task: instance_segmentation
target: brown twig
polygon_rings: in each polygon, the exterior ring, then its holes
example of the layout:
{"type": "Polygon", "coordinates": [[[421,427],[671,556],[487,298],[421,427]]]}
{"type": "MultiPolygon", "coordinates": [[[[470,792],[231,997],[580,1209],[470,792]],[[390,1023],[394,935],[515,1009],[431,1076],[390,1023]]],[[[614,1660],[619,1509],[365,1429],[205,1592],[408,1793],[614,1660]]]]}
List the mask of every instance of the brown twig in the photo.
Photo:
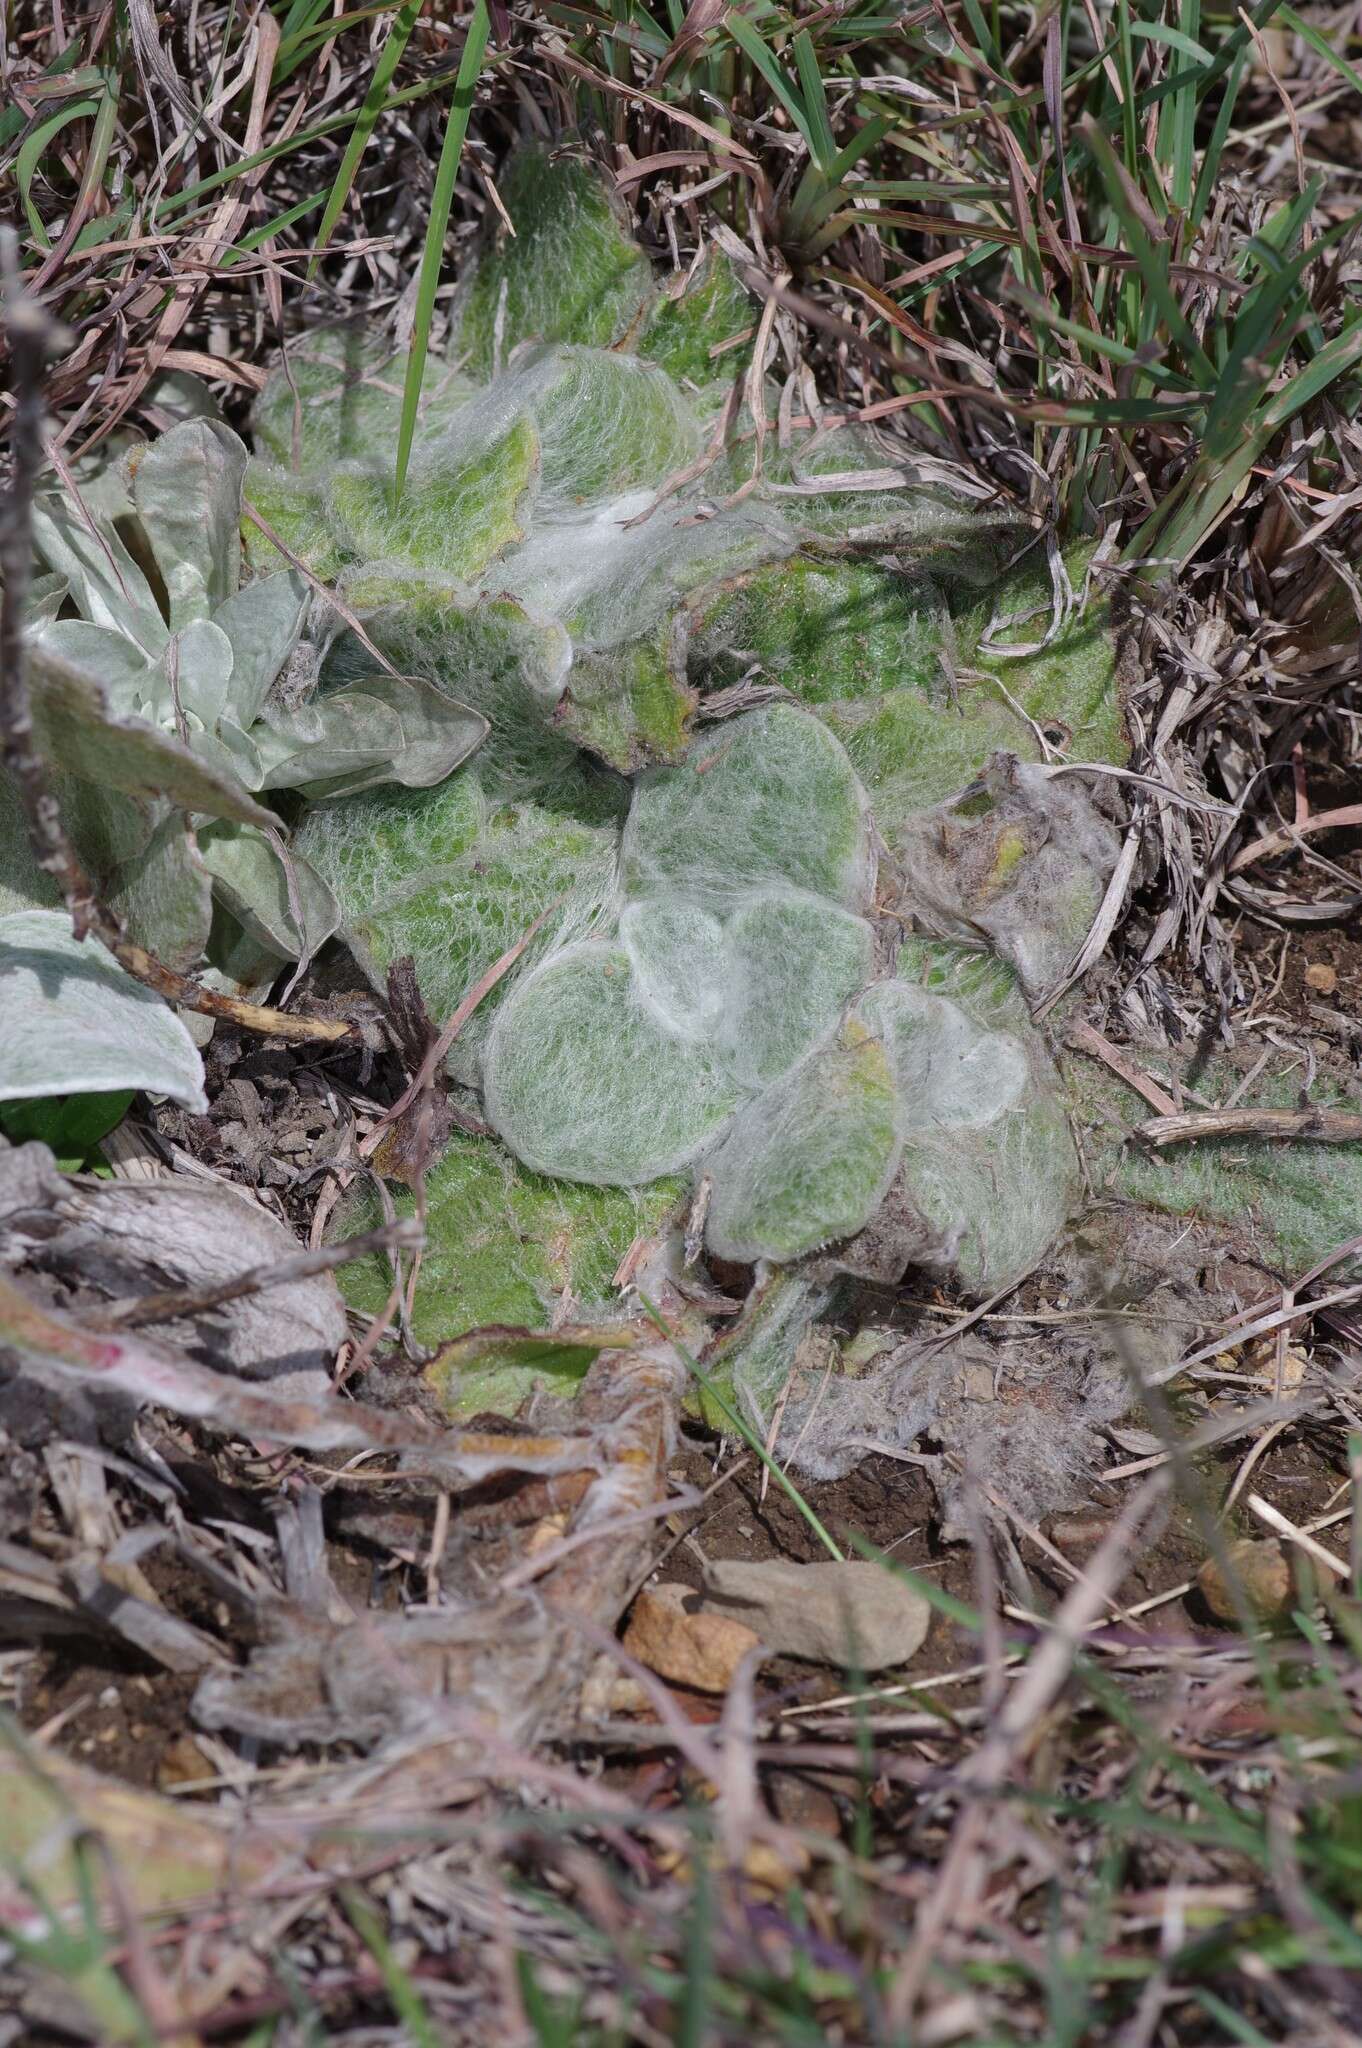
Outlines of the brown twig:
{"type": "Polygon", "coordinates": [[[43,459],[43,374],[48,352],[60,332],[34,299],[18,286],[11,235],[6,235],[0,258],[4,274],[4,322],[9,334],[13,403],[11,484],[0,512],[0,761],[14,783],[38,866],[57,881],[77,938],[96,937],[132,977],[174,1004],[270,1037],[330,1043],[358,1040],[358,1026],[339,1020],[296,1016],[217,993],[170,968],[127,937],[120,922],[101,900],[96,885],[67,835],[45,763],[35,743],[23,630],[32,561],[32,498],[43,459]]]}
{"type": "Polygon", "coordinates": [[[1345,1143],[1362,1141],[1362,1114],[1324,1109],[1289,1110],[1244,1108],[1165,1115],[1138,1125],[1135,1135],[1158,1148],[1207,1138],[1244,1137],[1272,1140],[1295,1140],[1326,1143],[1345,1143]]]}
{"type": "Polygon", "coordinates": [[[1074,1020],[1069,1027],[1069,1040],[1075,1047],[1104,1064],[1156,1109],[1164,1120],[1177,1117],[1176,1107],[1171,1097],[1121,1049],[1115,1046],[1085,1020],[1074,1020]]]}

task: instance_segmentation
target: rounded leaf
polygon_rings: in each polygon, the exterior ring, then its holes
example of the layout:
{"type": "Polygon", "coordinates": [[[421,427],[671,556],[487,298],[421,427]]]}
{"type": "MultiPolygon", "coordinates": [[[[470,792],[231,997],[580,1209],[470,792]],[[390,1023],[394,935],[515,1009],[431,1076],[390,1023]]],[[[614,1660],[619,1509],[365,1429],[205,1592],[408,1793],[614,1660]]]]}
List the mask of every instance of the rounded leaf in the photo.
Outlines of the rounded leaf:
{"type": "Polygon", "coordinates": [[[747,1087],[762,1087],[779,1078],[831,1030],[845,1004],[865,986],[873,970],[873,935],[869,924],[822,898],[793,891],[772,891],[745,900],[732,915],[727,928],[725,987],[721,1045],[730,1069],[747,1087]]]}
{"type": "Polygon", "coordinates": [[[705,1234],[710,1250],[720,1257],[746,1263],[764,1258],[784,1263],[852,1234],[869,1221],[892,1183],[900,1154],[898,1098],[885,1048],[850,1020],[838,1035],[742,1110],[703,1166],[713,1185],[705,1234]]]}
{"type": "Polygon", "coordinates": [[[166,431],[139,453],[132,466],[134,503],[167,595],[171,631],[205,618],[236,591],[240,580],[242,492],[247,460],[245,446],[233,431],[217,421],[194,417],[166,431]]]}
{"type": "Polygon", "coordinates": [[[696,1155],[735,1107],[737,1091],[709,1052],[668,1032],[638,997],[627,951],[602,941],[587,941],[563,950],[521,983],[505,1003],[489,1041],[485,1067],[485,1096],[489,1118],[520,1159],[542,1172],[586,1183],[627,1186],[645,1183],[680,1168],[696,1155]]]}
{"type": "Polygon", "coordinates": [[[696,1042],[715,1036],[724,1007],[727,964],[723,925],[699,904],[686,898],[660,898],[629,905],[621,918],[620,937],[632,963],[638,997],[671,1035],[696,1042]]]}
{"type": "Polygon", "coordinates": [[[785,883],[857,910],[869,905],[875,870],[863,793],[844,749],[816,717],[779,703],[703,732],[677,766],[655,770],[640,779],[624,834],[622,857],[625,888],[634,897],[678,891],[719,908],[750,892],[785,883]]]}

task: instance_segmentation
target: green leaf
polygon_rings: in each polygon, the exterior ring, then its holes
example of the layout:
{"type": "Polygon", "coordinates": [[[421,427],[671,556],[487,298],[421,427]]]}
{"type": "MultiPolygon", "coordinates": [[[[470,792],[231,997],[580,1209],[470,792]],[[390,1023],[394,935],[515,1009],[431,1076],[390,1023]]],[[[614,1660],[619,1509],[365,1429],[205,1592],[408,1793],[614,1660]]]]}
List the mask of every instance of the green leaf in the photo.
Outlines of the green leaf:
{"type": "MultiPolygon", "coordinates": [[[[413,955],[420,989],[434,1016],[446,1018],[497,959],[539,924],[539,933],[521,965],[526,970],[554,940],[586,930],[608,896],[618,840],[620,792],[608,781],[578,773],[536,799],[507,800],[483,792],[480,759],[428,791],[380,789],[342,804],[318,805],[306,815],[293,843],[331,886],[342,909],[344,933],[363,969],[380,990],[392,961],[413,955]]],[[[509,986],[503,982],[487,996],[453,1048],[452,1063],[461,1074],[475,1075],[480,1046],[509,986]]]]}
{"type": "Polygon", "coordinates": [[[630,896],[677,892],[718,907],[749,891],[785,883],[857,910],[869,902],[874,870],[864,797],[845,752],[820,721],[790,706],[775,705],[713,728],[696,740],[680,765],[653,771],[639,779],[621,851],[623,881],[630,896]]]}
{"type": "Polygon", "coordinates": [[[1191,36],[1163,22],[1132,22],[1130,32],[1132,38],[1153,40],[1175,49],[1199,63],[1208,66],[1214,61],[1212,53],[1191,36]]]}
{"type": "Polygon", "coordinates": [[[257,578],[226,599],[214,614],[212,624],[226,636],[231,648],[230,686],[223,707],[223,714],[242,730],[248,730],[260,715],[271,688],[300,638],[308,602],[308,585],[293,570],[257,578]]]}
{"type": "Polygon", "coordinates": [[[554,729],[622,774],[633,775],[646,766],[677,761],[689,743],[697,695],[686,682],[683,636],[675,630],[675,621],[664,621],[658,629],[615,647],[580,650],[573,661],[566,690],[554,719],[554,729]]]}
{"type": "Polygon", "coordinates": [[[63,128],[75,121],[98,115],[104,102],[102,97],[82,100],[64,107],[38,124],[21,146],[15,159],[15,180],[36,245],[44,251],[52,247],[32,197],[32,182],[44,152],[63,128]]]}
{"type": "Polygon", "coordinates": [[[1135,258],[1139,273],[1168,331],[1183,350],[1194,375],[1205,390],[1213,388],[1217,374],[1175,296],[1168,275],[1169,250],[1166,242],[1155,243],[1147,232],[1133,198],[1134,186],[1129,171],[1119,164],[1109,142],[1094,122],[1084,124],[1084,137],[1101,170],[1111,204],[1120,221],[1126,246],[1135,258]]]}
{"type": "Polygon", "coordinates": [[[529,505],[539,466],[540,444],[533,420],[526,412],[494,436],[483,432],[481,415],[472,420],[472,435],[453,435],[453,444],[425,443],[406,498],[396,502],[387,480],[360,469],[341,469],[332,476],[329,496],[347,554],[361,560],[403,563],[472,582],[511,547],[525,538],[529,505]]]}
{"type": "Polygon", "coordinates": [[[722,982],[724,1001],[719,1046],[729,1068],[745,1087],[758,1088],[778,1079],[832,1029],[844,1005],[872,978],[874,942],[870,925],[819,897],[781,891],[757,895],[741,902],[728,922],[722,982]]]}
{"type": "MultiPolygon", "coordinates": [[[[487,720],[490,731],[478,754],[479,781],[489,794],[517,797],[580,770],[574,747],[553,724],[574,651],[562,625],[532,618],[513,598],[470,599],[466,589],[437,575],[380,567],[352,572],[343,582],[343,594],[373,642],[401,673],[425,679],[487,720]]],[[[331,650],[322,675],[327,688],[361,681],[373,672],[373,654],[353,635],[343,635],[331,650]]]]}
{"type": "Polygon", "coordinates": [[[652,294],[651,267],[621,224],[599,176],[576,156],[526,145],[514,153],[499,180],[499,190],[516,233],[492,241],[479,256],[473,276],[456,303],[458,331],[455,353],[466,354],[474,374],[487,377],[524,341],[567,342],[606,348],[621,342],[639,325],[652,294]]]}
{"type": "MultiPolygon", "coordinates": [[[[1149,1116],[1148,1106],[1118,1077],[1087,1059],[1069,1058],[1063,1068],[1075,1118],[1085,1134],[1085,1150],[1096,1190],[1167,1213],[1195,1219],[1199,1230],[1214,1227],[1235,1255],[1283,1276],[1300,1273],[1356,1238],[1362,1206],[1362,1147],[1216,1137],[1155,1152],[1127,1139],[1126,1131],[1149,1116]]],[[[1261,1074],[1241,1093],[1244,1075],[1230,1059],[1197,1060],[1194,1086],[1213,1104],[1235,1093],[1243,1108],[1283,1109],[1300,1107],[1300,1076],[1289,1069],[1261,1074]]],[[[1311,1101],[1319,1108],[1357,1109],[1354,1097],[1323,1079],[1310,1090],[1311,1101]]],[[[1362,1260],[1355,1256],[1333,1269],[1331,1283],[1343,1285],[1362,1276],[1362,1260]]],[[[1191,1062],[1173,1064],[1178,1079],[1192,1081],[1191,1062]]],[[[1166,1064],[1170,1053],[1164,1046],[1158,1056],[1166,1064]]]]}
{"type": "MultiPolygon", "coordinates": [[[[693,599],[688,665],[692,682],[705,692],[732,687],[747,675],[755,684],[778,684],[818,713],[840,739],[873,798],[880,830],[889,832],[903,816],[960,788],[999,746],[1027,754],[1038,751],[1033,731],[984,673],[977,646],[990,596],[1001,605],[1049,603],[1048,578],[1013,579],[1008,587],[987,592],[929,549],[920,568],[888,568],[877,562],[794,559],[735,578],[693,599]]],[[[1080,757],[1106,750],[1108,729],[1119,724],[1110,642],[1100,609],[1064,633],[1044,661],[1006,664],[1008,692],[1039,720],[1062,717],[1080,757]]],[[[976,541],[967,558],[971,569],[987,570],[996,559],[993,547],[976,541]]]]}
{"type": "Polygon", "coordinates": [[[811,153],[820,170],[829,177],[834,177],[838,153],[828,114],[826,94],[812,40],[806,30],[801,30],[794,36],[792,45],[806,109],[811,153]]]}
{"type": "Polygon", "coordinates": [[[627,1349],[638,1340],[636,1330],[624,1324],[595,1327],[571,1324],[546,1334],[508,1325],[477,1329],[441,1344],[422,1375],[450,1416],[490,1412],[512,1414],[538,1389],[570,1399],[601,1352],[627,1349]]]}
{"type": "Polygon", "coordinates": [[[752,299],[738,278],[728,257],[710,243],[696,272],[685,279],[685,289],[678,295],[663,291],[654,303],[638,345],[640,354],[655,361],[675,380],[702,388],[725,376],[727,357],[716,358],[711,352],[751,328],[755,316],[752,299]]]}
{"type": "Polygon", "coordinates": [[[289,713],[267,707],[255,734],[262,754],[262,789],[291,788],[317,799],[351,796],[389,781],[420,789],[442,781],[477,749],[489,729],[486,719],[422,679],[374,672],[358,683],[318,695],[289,713]]]}
{"type": "MultiPolygon", "coordinates": [[[[245,502],[298,560],[321,581],[333,580],[345,560],[345,551],[328,511],[321,482],[297,477],[279,466],[253,461],[247,470],[245,502]]],[[[290,566],[287,559],[248,514],[243,546],[254,574],[263,577],[278,573],[290,566]]]]}
{"type": "Polygon", "coordinates": [[[161,999],[130,977],[96,939],[75,940],[66,912],[36,910],[0,917],[0,1102],[37,1097],[143,1089],[167,1095],[202,1114],[206,1110],[201,1059],[183,1023],[161,999]]]}
{"type": "MultiPolygon", "coordinates": [[[[212,919],[212,885],[197,839],[188,831],[184,814],[172,810],[156,823],[144,843],[118,860],[105,879],[105,898],[112,913],[123,921],[129,936],[174,970],[188,973],[198,965],[207,943],[212,919]]],[[[131,800],[115,791],[102,792],[100,808],[107,819],[110,809],[123,807],[128,825],[133,824],[131,800]]]]}
{"type": "Polygon", "coordinates": [[[196,418],[172,427],[147,446],[131,466],[133,499],[167,598],[171,631],[208,617],[225,600],[236,595],[240,579],[240,533],[242,490],[247,460],[246,449],[236,434],[216,421],[196,418]]]}
{"type": "Polygon", "coordinates": [[[201,618],[191,620],[174,634],[160,664],[166,678],[160,700],[148,708],[166,730],[178,725],[175,702],[185,714],[190,736],[188,742],[192,747],[219,733],[231,694],[235,654],[227,634],[212,620],[201,618]]]}
{"type": "MultiPolygon", "coordinates": [[[[355,462],[386,482],[390,450],[399,426],[409,354],[394,350],[386,333],[357,320],[344,327],[307,331],[289,346],[286,363],[273,370],[253,409],[253,424],[257,445],[277,464],[296,478],[325,479],[338,462],[355,462]]],[[[466,404],[474,385],[442,357],[426,356],[418,423],[418,443],[437,435],[466,404]]]]}
{"type": "Polygon", "coordinates": [[[66,579],[71,597],[85,620],[116,631],[137,644],[149,661],[158,658],[170,636],[149,583],[111,522],[91,513],[87,520],[63,493],[37,492],[32,509],[34,544],[48,567],[66,579]]]}
{"type": "Polygon", "coordinates": [[[279,959],[311,958],[337,929],[341,915],[332,893],[304,858],[286,849],[278,832],[269,836],[251,827],[220,822],[202,829],[198,835],[199,852],[218,901],[226,906],[249,937],[279,959]]]}
{"type": "Polygon", "coordinates": [[[825,174],[829,171],[835,151],[828,134],[822,154],[815,134],[822,140],[822,135],[797,97],[764,40],[747,18],[731,8],[724,17],[724,27],[760,73],[773,94],[809,147],[811,156],[825,174]]]}
{"type": "Polygon", "coordinates": [[[891,1068],[882,1045],[850,1019],[834,1041],[816,1052],[739,1113],[699,1170],[713,1182],[705,1240],[718,1257],[747,1263],[766,1258],[785,1263],[855,1233],[869,1221],[892,1183],[900,1154],[899,1107],[891,1068]]]}
{"type": "Polygon", "coordinates": [[[60,892],[53,878],[42,870],[33,856],[24,813],[8,776],[0,770],[0,916],[19,910],[53,907],[61,901],[60,892]]]}
{"type": "Polygon", "coordinates": [[[96,1147],[122,1120],[130,1106],[135,1091],[125,1089],[109,1092],[10,1101],[0,1104],[0,1130],[15,1145],[33,1141],[48,1145],[62,1171],[82,1171],[88,1167],[96,1147]]]}
{"type": "MultiPolygon", "coordinates": [[[[981,1018],[963,981],[957,983],[962,1002],[899,980],[878,983],[863,997],[855,1013],[886,1047],[901,1104],[904,1144],[896,1200],[899,1216],[911,1209],[924,1227],[920,1262],[950,1272],[976,1294],[990,1292],[1027,1272],[1063,1226],[1079,1190],[1077,1159],[1059,1091],[1039,1038],[1023,1011],[1003,1029],[989,1028],[997,1014],[993,992],[984,986],[981,1018]]],[[[929,975],[944,946],[938,944],[927,953],[929,975]]]]}
{"type": "Polygon", "coordinates": [[[535,1171],[591,1184],[640,1185],[677,1171],[697,1154],[737,1105],[738,1092],[708,1048],[679,1039],[638,998],[627,951],[605,942],[588,941],[559,952],[517,985],[499,1013],[485,1056],[484,1093],[489,1119],[517,1156],[535,1171]]]}
{"type": "Polygon", "coordinates": [[[57,619],[45,625],[35,637],[44,654],[97,678],[110,711],[117,717],[144,717],[159,721],[162,708],[170,709],[169,691],[162,662],[149,660],[145,648],[111,627],[79,619],[57,619]]]}
{"type": "Polygon", "coordinates": [[[32,650],[34,731],[46,757],[67,773],[138,796],[164,796],[183,809],[260,825],[274,824],[273,815],[253,801],[245,789],[229,775],[205,767],[182,743],[141,720],[119,720],[110,714],[98,678],[57,655],[40,641],[32,650]]]}
{"type": "MultiPolygon", "coordinates": [[[[656,1234],[685,1192],[678,1181],[661,1181],[641,1191],[575,1185],[532,1175],[495,1141],[456,1134],[426,1176],[425,1243],[412,1326],[418,1342],[434,1346],[458,1332],[490,1325],[540,1327],[568,1300],[574,1317],[596,1322],[618,1305],[612,1277],[635,1237],[656,1234]]],[[[390,1294],[391,1272],[386,1258],[375,1257],[343,1267],[337,1278],[352,1309],[378,1315],[390,1294]]],[[[466,1379],[446,1372],[443,1391],[453,1413],[470,1414],[490,1406],[488,1384],[471,1368],[466,1379]]],[[[385,1211],[373,1192],[356,1196],[338,1209],[332,1233],[336,1238],[380,1225],[385,1211]]],[[[524,1366],[523,1379],[502,1388],[512,1401],[528,1392],[544,1368],[542,1359],[524,1366]]],[[[414,1213],[414,1198],[407,1190],[394,1190],[391,1200],[399,1217],[414,1213]]]]}

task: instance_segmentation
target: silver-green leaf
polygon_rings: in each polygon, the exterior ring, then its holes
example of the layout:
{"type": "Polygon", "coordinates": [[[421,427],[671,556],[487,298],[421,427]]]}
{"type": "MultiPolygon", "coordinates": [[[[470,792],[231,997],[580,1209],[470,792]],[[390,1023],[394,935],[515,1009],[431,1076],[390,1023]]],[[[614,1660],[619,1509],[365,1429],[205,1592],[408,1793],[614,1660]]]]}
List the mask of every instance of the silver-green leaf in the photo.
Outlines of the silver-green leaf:
{"type": "Polygon", "coordinates": [[[133,979],[96,939],[75,940],[66,912],[33,910],[0,917],[0,1101],[139,1088],[169,1096],[195,1111],[205,1111],[202,1060],[180,1018],[158,997],[133,979]]]}

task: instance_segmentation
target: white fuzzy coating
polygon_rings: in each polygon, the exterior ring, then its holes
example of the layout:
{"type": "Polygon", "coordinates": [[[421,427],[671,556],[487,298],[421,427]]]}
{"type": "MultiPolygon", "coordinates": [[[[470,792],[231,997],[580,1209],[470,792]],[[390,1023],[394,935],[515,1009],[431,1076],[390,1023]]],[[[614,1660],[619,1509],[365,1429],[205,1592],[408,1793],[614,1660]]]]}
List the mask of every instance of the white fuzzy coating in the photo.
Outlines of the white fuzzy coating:
{"type": "Polygon", "coordinates": [[[502,417],[508,420],[523,409],[534,416],[541,440],[541,513],[550,514],[563,505],[596,503],[660,483],[699,453],[703,429],[690,401],[660,367],[625,353],[565,345],[528,351],[488,388],[502,417]]]}
{"type": "MultiPolygon", "coordinates": [[[[540,931],[524,961],[525,971],[552,946],[584,938],[612,912],[617,829],[610,809],[586,801],[601,794],[589,784],[578,790],[579,804],[489,799],[474,762],[430,791],[376,790],[347,802],[313,806],[295,841],[344,904],[347,941],[376,987],[382,988],[389,964],[408,953],[418,959],[424,998],[436,1018],[446,1018],[483,973],[542,918],[540,931]]],[[[450,1067],[462,1078],[476,1078],[479,1050],[509,983],[493,988],[454,1044],[450,1067]]]]}
{"type": "Polygon", "coordinates": [[[719,1046],[728,1067],[746,1087],[757,1089],[777,1080],[833,1028],[845,1004],[867,985],[873,971],[874,935],[868,922],[811,893],[790,889],[759,892],[741,900],[727,922],[719,1046]]]}
{"type": "Polygon", "coordinates": [[[601,501],[575,506],[562,497],[538,507],[525,542],[486,571],[484,589],[512,593],[537,615],[562,618],[578,646],[596,649],[621,645],[653,627],[703,583],[785,557],[798,543],[782,513],[753,501],[716,510],[709,516],[697,517],[695,502],[688,497],[659,502],[653,488],[636,488],[601,501]]]}
{"type": "Polygon", "coordinates": [[[890,980],[869,989],[857,1009],[862,1021],[886,1044],[904,1109],[906,1130],[927,1132],[936,1127],[983,1128],[1019,1106],[1031,1086],[1031,1066],[1026,1046],[1014,1032],[988,1030],[973,1021],[958,1004],[907,983],[890,980]]]}
{"type": "MultiPolygon", "coordinates": [[[[619,869],[620,939],[559,949],[506,999],[487,1049],[483,1082],[489,1118],[519,1159],[541,1171],[599,1184],[636,1185],[688,1163],[742,1103],[781,1077],[827,1036],[873,969],[871,927],[842,905],[865,898],[873,875],[863,793],[838,742],[809,715],[779,705],[709,734],[678,768],[642,778],[626,825],[619,869]]],[[[865,1057],[851,1060],[853,1122],[872,1148],[893,1139],[892,1085],[883,1055],[875,1048],[884,1075],[867,1076],[865,1057]]],[[[771,1242],[822,1241],[857,1207],[859,1193],[813,1193],[813,1221],[788,1216],[771,1242]]],[[[835,1171],[847,1191],[866,1183],[842,1133],[836,1140],[835,1171]]],[[[815,1133],[793,1171],[807,1183],[817,1178],[815,1133]]]]}
{"type": "Polygon", "coordinates": [[[886,1045],[899,1092],[904,1138],[901,1181],[913,1206],[950,1250],[949,1263],[971,1289],[984,1293],[1019,1277],[1040,1257],[1067,1219],[1077,1180],[1076,1153],[1059,1093],[1038,1037],[980,1026],[959,1004],[903,982],[887,981],[869,989],[853,1014],[886,1045]]]}
{"type": "Polygon", "coordinates": [[[484,1094],[489,1118],[524,1163],[546,1175],[600,1185],[641,1185],[687,1165],[726,1121],[737,1101],[736,1087],[708,1051],[676,1036],[638,999],[628,953],[606,941],[588,941],[560,950],[515,988],[490,1035],[484,1062],[484,1094]]]}
{"type": "Polygon", "coordinates": [[[657,898],[627,905],[621,918],[620,937],[632,965],[638,998],[672,1036],[692,1042],[709,1041],[717,1035],[725,1005],[727,958],[723,923],[691,898],[657,898]]]}
{"type": "Polygon", "coordinates": [[[854,1026],[837,1034],[746,1106],[734,1119],[703,1165],[713,1184],[705,1234],[711,1252],[742,1263],[766,1258],[783,1264],[852,1234],[869,1222],[893,1182],[901,1148],[899,1104],[884,1047],[854,1026]]]}
{"type": "MultiPolygon", "coordinates": [[[[516,602],[507,598],[473,600],[466,589],[437,574],[373,563],[342,578],[342,595],[362,619],[368,636],[401,673],[429,680],[451,697],[484,715],[492,728],[477,755],[479,779],[489,792],[518,797],[580,770],[580,756],[568,738],[552,729],[552,715],[563,693],[573,656],[568,636],[557,623],[532,620],[516,602]]],[[[358,636],[348,630],[339,635],[327,655],[323,678],[329,688],[371,674],[375,660],[358,636]]]]}
{"type": "Polygon", "coordinates": [[[818,718],[788,705],[776,704],[702,733],[676,767],[653,770],[640,777],[622,840],[621,859],[625,891],[633,897],[684,892],[720,911],[750,892],[783,886],[822,896],[855,912],[868,907],[873,892],[874,861],[865,796],[844,749],[818,718]]]}

